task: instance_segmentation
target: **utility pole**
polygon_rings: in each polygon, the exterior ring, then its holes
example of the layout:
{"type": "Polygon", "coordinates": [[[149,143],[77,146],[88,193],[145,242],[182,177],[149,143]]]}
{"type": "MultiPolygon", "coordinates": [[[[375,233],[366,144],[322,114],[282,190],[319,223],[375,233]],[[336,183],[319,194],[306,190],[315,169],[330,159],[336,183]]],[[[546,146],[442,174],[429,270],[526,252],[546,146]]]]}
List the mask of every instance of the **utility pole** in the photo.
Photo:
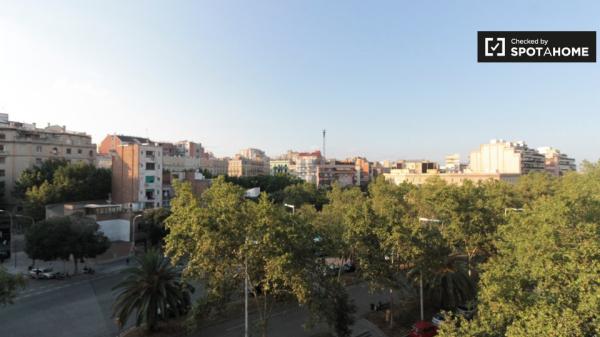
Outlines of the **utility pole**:
{"type": "Polygon", "coordinates": [[[326,129],[323,129],[322,132],[322,138],[323,136],[322,144],[322,148],[323,154],[322,152],[323,158],[326,158],[326,129]]]}
{"type": "Polygon", "coordinates": [[[246,256],[245,259],[245,283],[244,281],[245,288],[245,292],[244,290],[245,296],[245,304],[244,302],[245,310],[245,332],[244,337],[249,337],[248,320],[248,283],[249,283],[248,279],[247,258],[246,256]]]}

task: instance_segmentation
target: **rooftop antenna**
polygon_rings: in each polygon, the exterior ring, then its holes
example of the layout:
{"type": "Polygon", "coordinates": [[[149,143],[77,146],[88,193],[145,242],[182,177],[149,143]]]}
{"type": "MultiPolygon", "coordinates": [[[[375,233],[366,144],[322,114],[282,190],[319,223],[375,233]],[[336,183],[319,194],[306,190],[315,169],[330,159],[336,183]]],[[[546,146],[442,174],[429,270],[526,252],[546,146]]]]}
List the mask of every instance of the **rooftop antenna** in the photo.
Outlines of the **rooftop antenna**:
{"type": "Polygon", "coordinates": [[[322,132],[323,141],[322,146],[323,158],[326,158],[326,129],[323,129],[322,132]]]}

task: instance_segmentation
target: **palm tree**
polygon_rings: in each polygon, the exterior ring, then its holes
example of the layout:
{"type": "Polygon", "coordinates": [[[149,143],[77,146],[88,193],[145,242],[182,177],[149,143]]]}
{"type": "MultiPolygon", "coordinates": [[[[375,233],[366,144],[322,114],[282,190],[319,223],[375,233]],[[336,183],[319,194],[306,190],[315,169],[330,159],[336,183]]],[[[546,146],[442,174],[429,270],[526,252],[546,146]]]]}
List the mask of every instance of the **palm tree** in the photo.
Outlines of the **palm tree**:
{"type": "Polygon", "coordinates": [[[428,283],[430,288],[430,294],[433,299],[437,299],[444,309],[452,308],[458,305],[464,304],[468,301],[473,299],[475,295],[475,286],[473,281],[468,274],[466,263],[453,256],[449,256],[445,260],[437,269],[432,270],[432,274],[428,283]]]}
{"type": "Polygon", "coordinates": [[[158,322],[174,317],[178,317],[187,313],[191,303],[190,294],[194,289],[188,284],[181,281],[177,273],[168,260],[157,250],[150,250],[145,255],[137,258],[137,266],[125,270],[126,278],[112,289],[114,290],[121,289],[114,305],[114,315],[121,326],[125,324],[130,316],[134,314],[136,318],[135,323],[137,327],[144,325],[149,330],[155,330],[158,322]]]}

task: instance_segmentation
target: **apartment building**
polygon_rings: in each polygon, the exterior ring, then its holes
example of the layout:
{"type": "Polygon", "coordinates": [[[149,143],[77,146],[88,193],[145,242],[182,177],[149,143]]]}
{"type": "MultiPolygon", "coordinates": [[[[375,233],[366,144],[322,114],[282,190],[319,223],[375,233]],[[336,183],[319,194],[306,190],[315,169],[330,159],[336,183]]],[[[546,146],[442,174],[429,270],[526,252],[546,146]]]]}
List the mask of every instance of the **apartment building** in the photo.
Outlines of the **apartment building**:
{"type": "Polygon", "coordinates": [[[448,173],[460,173],[464,171],[467,167],[467,165],[460,162],[460,154],[457,153],[449,155],[445,156],[445,164],[443,168],[441,168],[442,171],[448,173]]]}
{"type": "Polygon", "coordinates": [[[50,125],[43,128],[38,128],[35,123],[27,123],[10,121],[8,114],[0,114],[0,188],[3,192],[4,200],[9,203],[13,203],[12,192],[16,182],[23,171],[50,159],[64,159],[72,163],[79,162],[94,164],[96,155],[96,145],[92,143],[91,136],[86,133],[67,130],[66,126],[50,125]]]}
{"type": "Polygon", "coordinates": [[[516,183],[521,174],[507,173],[440,173],[436,170],[431,170],[425,173],[421,173],[411,172],[405,169],[391,169],[389,173],[384,173],[385,179],[398,185],[404,183],[410,183],[416,185],[424,184],[428,180],[436,177],[443,180],[447,183],[461,185],[466,181],[470,181],[475,183],[490,180],[499,180],[511,183],[516,183]]]}
{"type": "Polygon", "coordinates": [[[229,160],[226,158],[218,158],[211,156],[208,158],[200,158],[200,165],[201,169],[205,169],[213,175],[211,176],[228,175],[228,170],[229,160]]]}
{"type": "Polygon", "coordinates": [[[330,160],[317,166],[317,187],[328,186],[336,182],[342,187],[351,186],[356,184],[356,169],[355,162],[351,160],[342,161],[330,160]]]}
{"type": "Polygon", "coordinates": [[[568,172],[576,170],[576,163],[574,158],[570,158],[567,154],[562,153],[558,150],[554,148],[550,147],[540,147],[536,150],[545,157],[545,168],[547,172],[555,176],[561,176],[568,172]]]}
{"type": "Polygon", "coordinates": [[[228,160],[228,168],[227,173],[229,176],[240,177],[246,177],[262,175],[268,175],[270,172],[270,160],[266,155],[264,151],[253,148],[249,148],[238,151],[240,152],[233,158],[228,160]]]}
{"type": "Polygon", "coordinates": [[[238,154],[232,159],[228,159],[228,166],[227,175],[235,177],[247,177],[263,175],[268,175],[270,171],[269,163],[262,160],[257,160],[246,158],[238,154]]]}
{"type": "Polygon", "coordinates": [[[362,157],[356,157],[351,160],[355,163],[356,176],[356,180],[355,178],[356,185],[362,186],[366,186],[373,178],[373,165],[366,158],[362,157]]]}
{"type": "Polygon", "coordinates": [[[302,179],[307,182],[317,184],[318,180],[318,168],[324,161],[320,151],[314,151],[312,152],[292,152],[288,154],[294,156],[292,157],[295,164],[295,169],[293,172],[294,175],[302,179]]]}
{"type": "Polygon", "coordinates": [[[98,153],[103,155],[112,154],[116,153],[117,149],[120,145],[133,144],[146,144],[153,143],[150,139],[142,137],[131,136],[123,135],[118,135],[114,134],[112,135],[108,135],[103,139],[98,148],[98,153]]]}
{"type": "Polygon", "coordinates": [[[163,159],[162,148],[159,144],[150,142],[146,143],[139,143],[139,139],[131,138],[131,143],[122,143],[114,149],[112,165],[112,202],[119,204],[136,204],[146,209],[160,207],[162,206],[163,192],[162,184],[163,172],[163,159]]]}
{"type": "Polygon", "coordinates": [[[481,145],[479,149],[471,152],[470,156],[469,171],[475,173],[498,173],[521,174],[526,174],[530,172],[541,172],[545,170],[545,156],[535,149],[529,148],[523,141],[512,142],[501,140],[491,140],[489,143],[481,145]]]}
{"type": "Polygon", "coordinates": [[[270,165],[270,174],[272,175],[285,174],[293,174],[294,171],[295,173],[295,164],[293,160],[289,159],[271,159],[269,163],[270,165]]]}
{"type": "Polygon", "coordinates": [[[264,151],[254,148],[246,148],[248,149],[243,149],[238,152],[238,155],[244,158],[257,161],[261,161],[265,162],[269,160],[264,151]]]}
{"type": "Polygon", "coordinates": [[[205,151],[201,143],[192,142],[185,140],[183,141],[179,141],[174,143],[175,151],[175,156],[181,156],[195,158],[200,159],[198,158],[203,158],[208,159],[208,155],[205,151]]]}

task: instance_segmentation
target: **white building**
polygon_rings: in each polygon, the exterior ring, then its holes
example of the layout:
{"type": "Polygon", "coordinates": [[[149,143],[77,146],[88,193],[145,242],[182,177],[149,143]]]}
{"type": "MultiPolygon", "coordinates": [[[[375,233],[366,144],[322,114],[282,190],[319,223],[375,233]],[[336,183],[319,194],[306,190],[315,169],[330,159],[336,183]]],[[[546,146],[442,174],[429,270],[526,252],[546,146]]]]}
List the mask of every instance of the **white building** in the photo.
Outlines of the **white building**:
{"type": "Polygon", "coordinates": [[[562,153],[558,150],[554,148],[550,147],[540,147],[536,150],[545,156],[545,163],[546,171],[553,175],[558,176],[562,176],[567,172],[576,170],[576,163],[574,158],[570,158],[567,154],[562,153]]]}
{"type": "Polygon", "coordinates": [[[470,156],[469,171],[475,173],[496,173],[519,174],[526,174],[530,172],[537,171],[541,172],[545,170],[545,157],[535,149],[529,148],[523,141],[511,142],[500,140],[491,140],[490,143],[482,144],[479,149],[471,152],[470,156]]]}

